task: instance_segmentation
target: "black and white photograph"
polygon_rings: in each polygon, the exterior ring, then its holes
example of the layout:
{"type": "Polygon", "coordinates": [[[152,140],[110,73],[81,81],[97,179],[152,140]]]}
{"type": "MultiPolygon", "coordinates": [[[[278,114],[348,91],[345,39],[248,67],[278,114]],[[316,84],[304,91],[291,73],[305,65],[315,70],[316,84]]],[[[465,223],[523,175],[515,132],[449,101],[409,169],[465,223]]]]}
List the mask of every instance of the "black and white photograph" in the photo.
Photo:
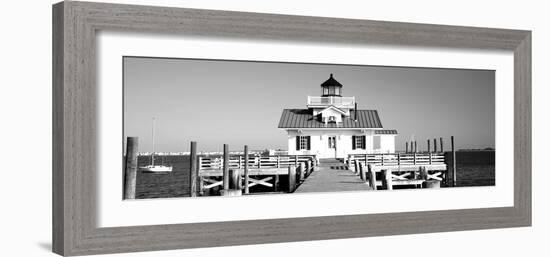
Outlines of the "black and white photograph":
{"type": "Polygon", "coordinates": [[[234,196],[388,190],[443,190],[454,187],[495,186],[495,70],[454,69],[426,67],[403,67],[308,63],[262,62],[256,61],[166,58],[125,55],[122,59],[123,75],[123,107],[124,199],[234,196]]]}

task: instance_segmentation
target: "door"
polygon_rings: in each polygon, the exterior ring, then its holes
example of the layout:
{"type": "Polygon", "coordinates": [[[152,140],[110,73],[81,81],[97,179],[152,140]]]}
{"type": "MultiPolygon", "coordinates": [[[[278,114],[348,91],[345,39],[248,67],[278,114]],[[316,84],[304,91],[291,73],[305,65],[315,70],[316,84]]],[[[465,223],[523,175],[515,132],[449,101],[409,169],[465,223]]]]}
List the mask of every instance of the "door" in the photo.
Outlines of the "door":
{"type": "Polygon", "coordinates": [[[328,150],[327,152],[330,157],[328,158],[336,158],[336,149],[337,145],[336,140],[336,136],[329,136],[328,139],[328,150]]]}

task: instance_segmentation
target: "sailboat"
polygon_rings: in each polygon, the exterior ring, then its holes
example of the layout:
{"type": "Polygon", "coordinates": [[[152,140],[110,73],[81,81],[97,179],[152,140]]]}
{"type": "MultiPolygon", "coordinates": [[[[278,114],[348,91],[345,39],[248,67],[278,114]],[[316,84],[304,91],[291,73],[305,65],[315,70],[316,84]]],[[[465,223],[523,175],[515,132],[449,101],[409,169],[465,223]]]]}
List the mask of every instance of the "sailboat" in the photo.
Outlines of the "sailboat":
{"type": "Polygon", "coordinates": [[[143,172],[154,173],[163,173],[172,172],[172,166],[156,165],[155,164],[155,118],[153,118],[152,121],[152,148],[153,148],[151,156],[151,164],[149,165],[140,167],[140,168],[143,172]]]}

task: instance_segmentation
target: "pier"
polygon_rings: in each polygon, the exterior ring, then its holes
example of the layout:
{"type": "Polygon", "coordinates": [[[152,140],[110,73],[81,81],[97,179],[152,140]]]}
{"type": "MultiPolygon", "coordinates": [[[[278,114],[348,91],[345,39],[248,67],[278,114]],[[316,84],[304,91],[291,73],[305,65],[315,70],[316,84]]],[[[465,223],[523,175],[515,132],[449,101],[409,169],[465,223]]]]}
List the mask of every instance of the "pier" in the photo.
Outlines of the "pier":
{"type": "MultiPolygon", "coordinates": [[[[223,145],[223,156],[197,156],[197,142],[191,142],[190,151],[189,174],[189,196],[194,197],[219,195],[224,196],[237,196],[253,194],[357,191],[374,190],[392,190],[398,188],[429,188],[450,187],[456,184],[454,148],[449,152],[438,151],[394,153],[350,154],[345,158],[319,159],[314,155],[266,155],[250,154],[247,146],[240,152],[230,154],[228,145],[223,145]]],[[[138,142],[137,138],[128,138],[125,171],[125,199],[133,199],[135,195],[135,175],[137,171],[137,160],[138,142]]]]}

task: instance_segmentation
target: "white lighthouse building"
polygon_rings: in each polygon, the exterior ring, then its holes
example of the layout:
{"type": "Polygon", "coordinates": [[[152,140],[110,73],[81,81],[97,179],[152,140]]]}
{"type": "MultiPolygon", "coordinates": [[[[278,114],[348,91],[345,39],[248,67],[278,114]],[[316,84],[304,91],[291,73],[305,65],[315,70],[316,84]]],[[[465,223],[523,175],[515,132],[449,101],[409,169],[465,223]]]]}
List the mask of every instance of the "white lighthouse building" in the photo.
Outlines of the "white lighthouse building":
{"type": "Polygon", "coordinates": [[[342,97],[342,86],[331,74],[329,79],[321,84],[322,96],[307,96],[307,109],[284,109],[278,127],[288,132],[288,154],[293,155],[315,155],[319,158],[345,158],[349,154],[386,153],[395,153],[395,139],[398,131],[383,129],[377,110],[358,110],[355,97],[342,97]]]}

